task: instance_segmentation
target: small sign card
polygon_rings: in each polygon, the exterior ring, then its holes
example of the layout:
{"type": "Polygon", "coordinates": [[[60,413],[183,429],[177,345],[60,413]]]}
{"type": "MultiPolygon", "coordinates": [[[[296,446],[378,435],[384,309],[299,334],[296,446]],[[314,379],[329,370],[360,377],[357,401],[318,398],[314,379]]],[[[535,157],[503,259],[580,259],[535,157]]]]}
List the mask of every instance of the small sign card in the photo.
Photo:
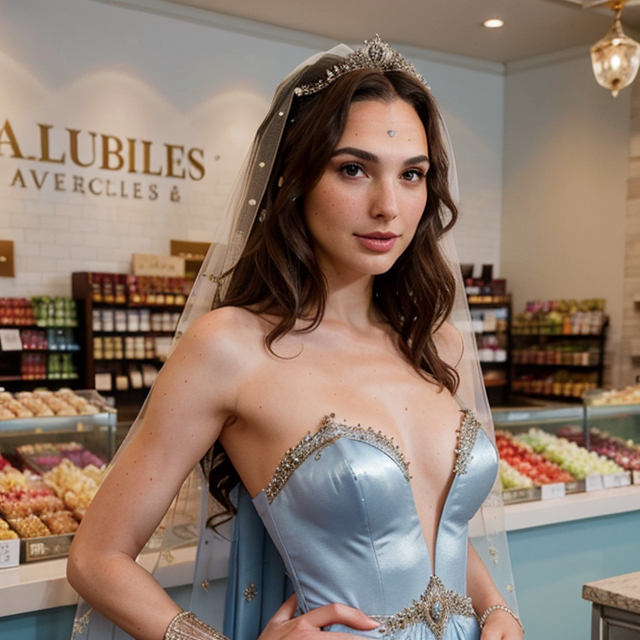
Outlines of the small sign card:
{"type": "Polygon", "coordinates": [[[22,351],[22,343],[19,329],[0,329],[0,349],[3,351],[22,351]]]}
{"type": "Polygon", "coordinates": [[[603,476],[599,474],[591,474],[585,478],[585,488],[586,492],[600,490],[604,489],[603,476]]]}
{"type": "Polygon", "coordinates": [[[185,277],[185,258],[176,256],[166,256],[147,254],[132,254],[132,271],[134,275],[147,276],[181,277],[185,277]]]}
{"type": "Polygon", "coordinates": [[[607,474],[603,476],[603,481],[605,488],[621,487],[630,485],[630,478],[629,474],[625,473],[616,473],[612,474],[607,474]]]}
{"type": "Polygon", "coordinates": [[[566,489],[564,483],[553,483],[551,484],[541,485],[541,500],[561,498],[566,495],[566,489]]]}
{"type": "Polygon", "coordinates": [[[19,565],[20,553],[20,539],[12,539],[10,540],[0,540],[0,569],[3,568],[15,567],[19,565]]]}

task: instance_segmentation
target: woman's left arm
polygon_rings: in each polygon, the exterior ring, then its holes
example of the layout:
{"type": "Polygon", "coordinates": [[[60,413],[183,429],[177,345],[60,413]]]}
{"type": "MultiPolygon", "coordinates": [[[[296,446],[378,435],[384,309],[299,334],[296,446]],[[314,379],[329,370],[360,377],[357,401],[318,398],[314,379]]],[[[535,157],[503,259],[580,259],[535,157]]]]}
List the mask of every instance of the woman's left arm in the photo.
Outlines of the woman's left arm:
{"type": "Polygon", "coordinates": [[[484,563],[470,541],[468,547],[467,578],[467,591],[481,624],[481,640],[523,640],[524,632],[520,619],[507,605],[494,583],[484,563]]]}

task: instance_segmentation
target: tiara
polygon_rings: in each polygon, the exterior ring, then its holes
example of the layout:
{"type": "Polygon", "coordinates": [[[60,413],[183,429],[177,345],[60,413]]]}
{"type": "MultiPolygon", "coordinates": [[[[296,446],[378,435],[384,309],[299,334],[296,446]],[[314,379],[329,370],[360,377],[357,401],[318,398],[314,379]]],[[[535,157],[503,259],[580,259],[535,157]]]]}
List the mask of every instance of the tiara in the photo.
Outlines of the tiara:
{"type": "Polygon", "coordinates": [[[307,96],[320,92],[340,77],[355,70],[364,69],[376,69],[384,72],[391,71],[399,71],[407,73],[417,79],[429,89],[427,82],[417,70],[413,64],[408,61],[396,50],[387,43],[382,41],[377,33],[372,41],[365,40],[364,46],[348,55],[342,62],[326,69],[324,77],[312,83],[299,86],[294,89],[295,96],[307,96]]]}

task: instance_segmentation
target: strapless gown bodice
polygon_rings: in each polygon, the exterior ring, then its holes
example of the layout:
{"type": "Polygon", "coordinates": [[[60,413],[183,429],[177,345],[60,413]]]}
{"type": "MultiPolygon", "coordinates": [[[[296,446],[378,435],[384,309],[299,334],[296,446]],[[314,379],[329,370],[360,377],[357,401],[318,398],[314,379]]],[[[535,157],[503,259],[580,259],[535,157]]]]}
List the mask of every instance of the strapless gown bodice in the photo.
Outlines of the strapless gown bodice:
{"type": "Polygon", "coordinates": [[[381,627],[373,632],[350,631],[362,636],[385,638],[438,639],[474,639],[479,637],[479,629],[466,595],[466,578],[468,523],[491,490],[497,471],[497,455],[494,447],[471,412],[464,411],[456,449],[454,475],[438,526],[434,558],[430,557],[413,498],[409,465],[399,448],[381,432],[337,422],[332,416],[327,417],[319,431],[308,435],[284,457],[268,486],[253,499],[253,503],[281,556],[297,596],[299,609],[304,612],[329,603],[346,603],[380,619],[381,627]]]}

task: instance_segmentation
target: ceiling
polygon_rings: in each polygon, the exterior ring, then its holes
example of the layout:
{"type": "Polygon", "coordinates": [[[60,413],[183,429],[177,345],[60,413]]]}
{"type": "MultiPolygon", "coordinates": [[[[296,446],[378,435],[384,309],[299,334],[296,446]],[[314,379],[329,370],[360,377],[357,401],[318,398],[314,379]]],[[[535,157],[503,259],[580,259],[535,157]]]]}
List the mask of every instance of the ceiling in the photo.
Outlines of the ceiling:
{"type": "MultiPolygon", "coordinates": [[[[604,0],[337,0],[319,0],[302,2],[295,0],[168,0],[174,3],[296,30],[342,42],[355,44],[378,33],[386,40],[397,45],[409,45],[504,64],[527,58],[582,46],[588,47],[605,35],[613,21],[613,12],[605,6],[583,9],[582,4],[597,4],[604,0]],[[481,26],[483,19],[501,17],[506,23],[501,29],[488,29],[481,26]]],[[[638,38],[640,34],[640,1],[630,0],[622,15],[623,27],[629,35],[638,38]]]]}

